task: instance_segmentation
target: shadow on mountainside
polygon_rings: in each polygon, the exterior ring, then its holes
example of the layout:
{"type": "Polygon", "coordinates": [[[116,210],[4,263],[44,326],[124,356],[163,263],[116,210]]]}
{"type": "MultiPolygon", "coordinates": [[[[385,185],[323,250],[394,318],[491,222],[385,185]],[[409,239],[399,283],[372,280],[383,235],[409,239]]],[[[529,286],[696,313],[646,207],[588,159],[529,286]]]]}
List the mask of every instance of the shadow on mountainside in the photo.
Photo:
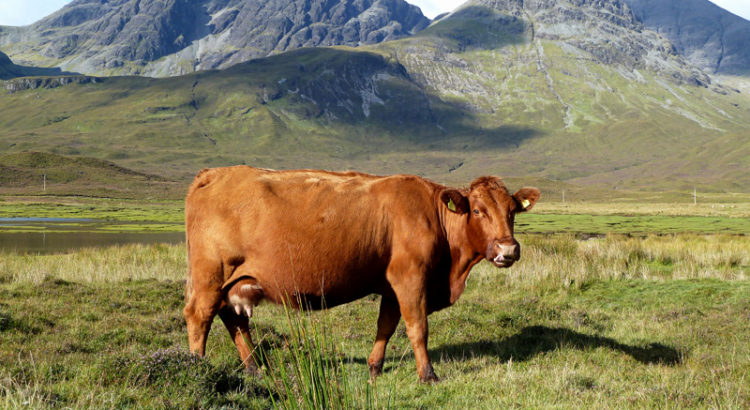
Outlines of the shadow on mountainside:
{"type": "Polygon", "coordinates": [[[415,34],[412,38],[416,40],[434,38],[451,41],[455,47],[455,51],[462,51],[470,49],[494,50],[508,45],[521,43],[525,41],[524,34],[529,28],[528,24],[520,18],[504,14],[492,8],[479,5],[471,5],[462,8],[439,20],[425,29],[415,34]]]}
{"type": "Polygon", "coordinates": [[[386,54],[347,48],[312,48],[297,50],[237,65],[225,70],[212,70],[172,78],[112,77],[81,87],[67,87],[55,96],[43,93],[40,100],[24,98],[24,91],[31,88],[53,88],[43,81],[30,84],[16,80],[14,93],[0,96],[0,105],[13,108],[0,113],[0,122],[11,124],[13,133],[0,137],[0,143],[18,144],[17,134],[32,133],[39,136],[25,149],[37,151],[52,151],[59,143],[57,137],[62,131],[79,143],[78,150],[100,158],[117,158],[122,166],[134,167],[127,161],[138,156],[140,162],[180,161],[190,154],[205,167],[236,163],[242,158],[273,158],[273,166],[279,167],[277,159],[301,154],[308,158],[355,158],[361,155],[433,151],[467,152],[518,147],[526,140],[539,136],[542,132],[534,128],[487,121],[485,115],[465,101],[444,100],[412,77],[396,58],[386,54]],[[17,121],[20,112],[27,118],[63,118],[53,123],[17,121]],[[98,127],[96,133],[81,131],[73,124],[93,124],[98,127]],[[165,141],[180,141],[176,145],[165,141]]]}
{"type": "Polygon", "coordinates": [[[566,328],[552,328],[544,326],[532,326],[523,328],[519,333],[501,340],[483,340],[475,342],[444,345],[436,349],[431,349],[431,356],[439,361],[452,360],[459,360],[467,356],[494,356],[503,361],[527,361],[540,354],[566,348],[573,348],[581,350],[604,348],[627,354],[639,362],[645,364],[658,364],[672,366],[681,364],[683,360],[682,353],[672,347],[659,343],[653,343],[643,346],[633,346],[621,343],[611,338],[580,333],[566,328]]]}
{"type": "MultiPolygon", "coordinates": [[[[196,78],[206,86],[214,89],[228,89],[230,85],[218,85],[217,82],[233,82],[235,86],[248,87],[255,93],[257,107],[264,106],[280,116],[290,114],[297,118],[322,125],[327,129],[335,131],[338,125],[354,132],[375,135],[371,140],[362,141],[354,138],[350,141],[359,144],[378,143],[377,135],[388,135],[391,139],[419,149],[448,148],[462,151],[514,147],[541,133],[536,129],[514,125],[484,126],[477,111],[467,103],[441,99],[412,78],[406,68],[393,57],[368,51],[333,48],[311,48],[297,50],[240,64],[224,71],[207,73],[196,78]]],[[[404,146],[380,146],[377,151],[384,152],[399,150],[404,146]]],[[[339,137],[345,141],[351,136],[345,132],[339,137]]]]}
{"type": "Polygon", "coordinates": [[[60,68],[54,67],[50,68],[40,67],[24,66],[13,63],[9,57],[0,51],[0,80],[8,80],[20,77],[35,76],[52,76],[69,75],[76,74],[62,71],[60,68]]]}

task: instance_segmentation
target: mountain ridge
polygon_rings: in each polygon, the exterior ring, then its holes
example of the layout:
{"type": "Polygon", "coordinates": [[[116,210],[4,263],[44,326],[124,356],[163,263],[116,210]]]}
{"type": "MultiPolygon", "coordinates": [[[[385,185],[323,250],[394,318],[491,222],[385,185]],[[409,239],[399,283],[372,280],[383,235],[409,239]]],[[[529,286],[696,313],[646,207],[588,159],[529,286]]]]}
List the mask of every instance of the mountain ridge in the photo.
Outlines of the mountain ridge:
{"type": "MultiPolygon", "coordinates": [[[[225,68],[237,63],[299,47],[372,44],[415,34],[430,24],[417,7],[400,0],[276,0],[264,2],[257,0],[201,0],[196,4],[183,0],[172,0],[156,5],[155,0],[116,0],[103,3],[97,0],[75,0],[60,10],[27,27],[0,27],[0,47],[14,59],[26,65],[51,66],[91,75],[120,75],[173,76],[206,69],[225,68]]],[[[600,17],[616,19],[636,30],[652,30],[671,42],[665,48],[710,74],[747,75],[750,71],[750,49],[744,46],[750,36],[750,21],[734,15],[705,0],[580,0],[575,5],[599,10],[600,17]]],[[[548,0],[487,0],[481,3],[491,8],[517,14],[523,10],[538,12],[543,9],[554,9],[555,2],[548,0]]],[[[561,17],[550,14],[548,20],[561,17]]]]}

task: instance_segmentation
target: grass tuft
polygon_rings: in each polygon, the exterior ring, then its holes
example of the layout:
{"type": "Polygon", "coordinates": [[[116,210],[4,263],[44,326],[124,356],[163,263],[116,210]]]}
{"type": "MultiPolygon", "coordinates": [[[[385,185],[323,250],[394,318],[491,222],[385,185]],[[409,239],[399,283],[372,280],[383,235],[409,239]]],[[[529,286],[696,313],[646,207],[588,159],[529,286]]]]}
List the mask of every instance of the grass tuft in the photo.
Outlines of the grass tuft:
{"type": "Polygon", "coordinates": [[[268,349],[261,348],[260,355],[268,365],[263,375],[263,380],[269,390],[275,390],[280,392],[278,399],[271,396],[273,407],[285,409],[313,409],[328,408],[332,409],[375,408],[373,389],[370,384],[359,385],[353,381],[344,362],[345,356],[337,346],[333,338],[328,315],[323,314],[315,318],[303,312],[295,311],[285,304],[284,312],[289,334],[280,348],[268,349]]]}

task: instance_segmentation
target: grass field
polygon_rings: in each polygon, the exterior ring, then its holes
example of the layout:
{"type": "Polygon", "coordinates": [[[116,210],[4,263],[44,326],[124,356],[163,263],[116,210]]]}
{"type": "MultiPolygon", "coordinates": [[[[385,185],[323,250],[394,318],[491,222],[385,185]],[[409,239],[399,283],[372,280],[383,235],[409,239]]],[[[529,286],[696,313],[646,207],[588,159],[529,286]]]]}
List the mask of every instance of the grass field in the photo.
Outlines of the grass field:
{"type": "Polygon", "coordinates": [[[234,348],[220,321],[214,322],[206,360],[189,356],[182,310],[186,255],[182,245],[133,245],[52,255],[0,254],[0,407],[267,407],[307,403],[305,378],[294,374],[299,357],[316,357],[329,367],[323,375],[340,395],[334,402],[343,407],[481,407],[486,408],[519,407],[677,407],[747,408],[750,404],[750,281],[750,237],[739,235],[647,235],[637,238],[612,234],[602,238],[578,239],[572,234],[520,234],[519,239],[524,246],[522,261],[505,271],[481,264],[472,273],[465,293],[455,306],[430,316],[430,353],[442,382],[431,386],[418,383],[411,349],[402,322],[389,345],[384,372],[375,384],[368,383],[367,357],[374,337],[378,303],[375,296],[326,311],[288,317],[282,307],[264,303],[256,309],[256,337],[267,357],[265,377],[245,376],[234,348]],[[321,340],[310,353],[293,338],[301,329],[321,340]]]}

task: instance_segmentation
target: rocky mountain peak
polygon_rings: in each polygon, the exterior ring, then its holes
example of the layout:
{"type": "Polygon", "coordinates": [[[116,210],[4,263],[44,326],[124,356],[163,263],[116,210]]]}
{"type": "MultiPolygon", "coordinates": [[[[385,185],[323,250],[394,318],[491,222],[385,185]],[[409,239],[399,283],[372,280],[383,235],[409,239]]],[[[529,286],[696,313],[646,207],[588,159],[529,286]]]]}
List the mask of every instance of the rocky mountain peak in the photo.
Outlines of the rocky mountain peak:
{"type": "Polygon", "coordinates": [[[17,60],[36,65],[59,66],[67,70],[91,74],[136,74],[156,76],[175,75],[201,70],[226,67],[247,60],[301,47],[372,44],[405,36],[420,30],[430,23],[418,8],[400,0],[110,0],[76,0],[31,26],[0,31],[0,47],[17,60]]]}
{"type": "Polygon", "coordinates": [[[725,10],[706,0],[623,0],[632,10],[635,16],[648,28],[657,32],[668,39],[674,46],[676,51],[692,63],[712,73],[744,75],[750,73],[750,48],[746,46],[750,40],[750,22],[725,10]]]}

